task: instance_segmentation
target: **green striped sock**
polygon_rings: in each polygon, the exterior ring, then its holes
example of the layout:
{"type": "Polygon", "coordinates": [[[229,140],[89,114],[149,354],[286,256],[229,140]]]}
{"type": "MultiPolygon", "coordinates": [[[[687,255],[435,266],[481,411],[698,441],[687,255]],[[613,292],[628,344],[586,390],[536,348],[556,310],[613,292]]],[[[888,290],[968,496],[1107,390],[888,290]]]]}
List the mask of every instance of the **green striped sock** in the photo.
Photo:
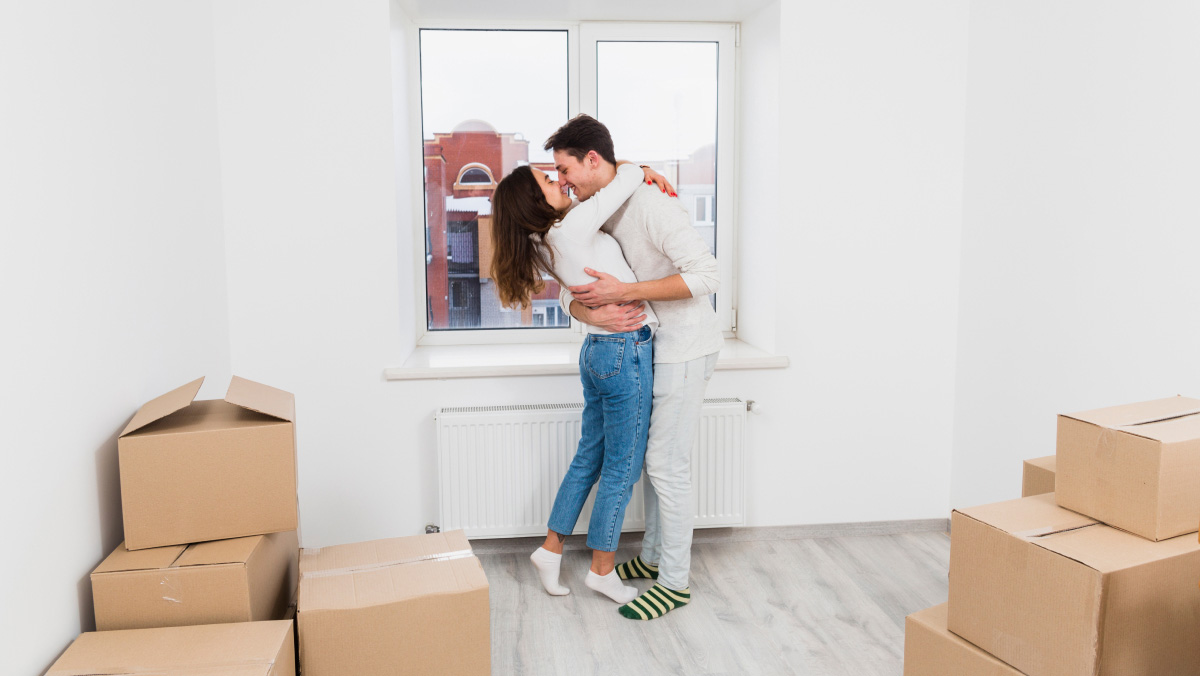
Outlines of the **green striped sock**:
{"type": "Polygon", "coordinates": [[[629,561],[617,565],[615,569],[621,579],[626,580],[638,578],[641,579],[657,579],[659,574],[657,566],[645,562],[640,555],[629,561]]]}
{"type": "Polygon", "coordinates": [[[621,615],[629,619],[642,620],[649,620],[657,618],[676,608],[686,605],[690,600],[690,589],[679,591],[671,590],[658,583],[632,601],[618,608],[621,615]]]}

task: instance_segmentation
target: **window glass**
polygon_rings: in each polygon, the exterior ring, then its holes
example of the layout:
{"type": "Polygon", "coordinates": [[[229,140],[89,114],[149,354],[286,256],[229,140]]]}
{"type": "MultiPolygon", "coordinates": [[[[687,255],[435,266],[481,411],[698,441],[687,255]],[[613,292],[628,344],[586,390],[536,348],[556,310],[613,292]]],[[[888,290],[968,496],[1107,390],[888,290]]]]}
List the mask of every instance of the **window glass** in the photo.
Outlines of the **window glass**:
{"type": "Polygon", "coordinates": [[[425,172],[426,284],[427,329],[434,331],[518,328],[560,328],[569,326],[569,316],[544,309],[558,300],[559,286],[552,279],[535,299],[534,308],[502,309],[490,275],[491,235],[491,197],[496,182],[523,163],[553,171],[553,157],[541,148],[546,138],[568,118],[568,32],[561,30],[476,30],[424,29],[420,31],[422,128],[425,172]]]}
{"type": "Polygon", "coordinates": [[[596,45],[597,81],[597,117],[611,130],[617,157],[648,165],[663,174],[676,186],[681,204],[688,212],[693,224],[716,255],[716,224],[714,216],[717,166],[718,42],[598,41],[596,45]]]}

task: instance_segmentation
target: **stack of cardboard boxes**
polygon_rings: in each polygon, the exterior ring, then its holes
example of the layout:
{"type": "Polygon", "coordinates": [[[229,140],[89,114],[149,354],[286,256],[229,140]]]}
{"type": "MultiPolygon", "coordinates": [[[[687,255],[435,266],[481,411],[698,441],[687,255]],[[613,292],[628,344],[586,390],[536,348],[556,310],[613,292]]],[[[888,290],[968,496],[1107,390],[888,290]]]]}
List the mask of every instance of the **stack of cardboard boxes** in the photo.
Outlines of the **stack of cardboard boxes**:
{"type": "Polygon", "coordinates": [[[117,438],[125,539],[91,574],[97,631],[80,636],[51,669],[48,676],[71,673],[165,673],[224,668],[251,675],[295,676],[293,624],[285,618],[297,588],[298,560],[294,398],[289,393],[234,376],[224,400],[194,401],[203,377],[143,405],[117,438]]]}
{"type": "Polygon", "coordinates": [[[203,377],[143,405],[117,439],[125,539],[91,574],[97,631],[81,635],[50,669],[47,676],[111,673],[187,674],[216,672],[252,676],[295,676],[302,665],[309,676],[416,673],[490,674],[489,584],[462,531],[307,550],[301,555],[298,540],[294,396],[286,392],[234,376],[224,400],[194,401],[203,377]]]}
{"type": "Polygon", "coordinates": [[[949,603],[919,612],[906,619],[905,676],[1003,675],[1008,676],[1193,676],[1200,673],[1200,590],[1197,586],[1200,559],[1200,400],[1173,398],[1059,416],[1056,466],[1041,459],[1027,462],[1022,499],[953,511],[949,603]]]}

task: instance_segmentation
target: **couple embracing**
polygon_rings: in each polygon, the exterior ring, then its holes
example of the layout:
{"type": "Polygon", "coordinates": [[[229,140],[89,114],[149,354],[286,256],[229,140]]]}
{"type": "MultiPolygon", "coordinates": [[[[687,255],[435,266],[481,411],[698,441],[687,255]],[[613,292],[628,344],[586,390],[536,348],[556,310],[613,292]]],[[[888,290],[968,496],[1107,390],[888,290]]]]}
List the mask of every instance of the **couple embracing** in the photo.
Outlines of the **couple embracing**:
{"type": "Polygon", "coordinates": [[[689,461],[707,384],[724,341],[708,296],[718,290],[718,264],[663,177],[648,168],[617,161],[608,128],[590,116],[579,115],[553,133],[544,148],[552,150],[559,180],[528,166],[519,167],[499,183],[493,196],[494,278],[503,304],[524,306],[543,286],[543,273],[560,281],[563,308],[586,326],[587,334],[580,352],[579,367],[585,400],[581,441],[555,499],[544,544],[530,557],[548,594],[565,595],[571,591],[558,580],[564,538],[573,531],[592,486],[599,482],[586,538],[594,556],[584,584],[616,601],[624,618],[652,620],[690,602],[689,574],[693,519],[689,461]],[[627,504],[643,469],[646,526],[640,555],[617,566],[615,556],[627,504]],[[636,577],[657,581],[645,593],[623,583],[636,577]],[[567,196],[571,188],[579,201],[567,196]]]}

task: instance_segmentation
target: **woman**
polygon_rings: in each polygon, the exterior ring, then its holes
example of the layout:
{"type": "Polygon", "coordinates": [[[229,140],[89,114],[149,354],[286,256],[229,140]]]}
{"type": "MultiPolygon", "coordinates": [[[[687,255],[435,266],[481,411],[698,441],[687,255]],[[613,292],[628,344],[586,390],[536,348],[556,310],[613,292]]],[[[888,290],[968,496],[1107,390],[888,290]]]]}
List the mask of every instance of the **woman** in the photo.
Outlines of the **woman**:
{"type": "MultiPolygon", "coordinates": [[[[579,366],[585,401],[581,439],[573,460],[559,488],[550,517],[546,541],[530,557],[548,594],[567,595],[570,590],[558,582],[564,536],[572,532],[592,486],[599,480],[586,542],[593,551],[592,564],[584,584],[623,605],[637,597],[637,589],[623,584],[614,569],[617,543],[632,488],[640,476],[646,447],[653,391],[653,334],[658,322],[651,307],[645,304],[643,326],[640,330],[613,334],[590,325],[580,353],[579,366]]],[[[583,268],[605,269],[624,282],[637,282],[615,239],[599,229],[644,182],[666,183],[658,173],[622,162],[612,182],[583,203],[575,203],[545,172],[526,166],[518,167],[497,185],[492,204],[494,251],[492,274],[503,305],[528,307],[532,295],[544,289],[542,274],[549,274],[565,287],[594,281],[583,268]]]]}

